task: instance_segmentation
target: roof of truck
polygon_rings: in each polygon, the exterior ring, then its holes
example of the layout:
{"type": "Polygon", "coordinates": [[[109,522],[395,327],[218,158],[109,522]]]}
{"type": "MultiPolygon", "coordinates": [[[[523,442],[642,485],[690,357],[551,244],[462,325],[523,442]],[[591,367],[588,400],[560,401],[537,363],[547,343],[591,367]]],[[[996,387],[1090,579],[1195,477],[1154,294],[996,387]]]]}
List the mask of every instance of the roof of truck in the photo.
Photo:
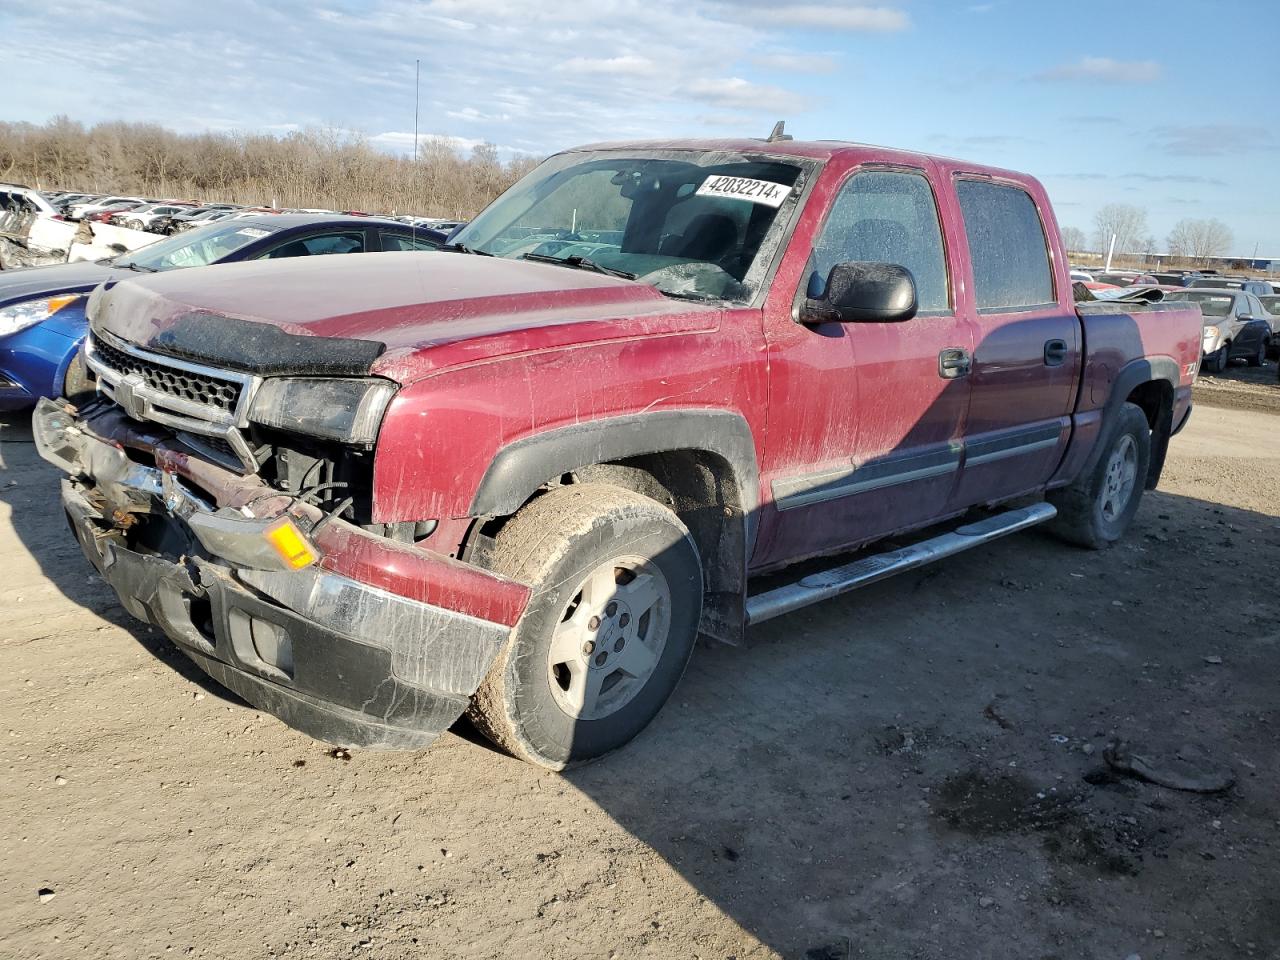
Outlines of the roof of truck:
{"type": "Polygon", "coordinates": [[[608,150],[659,150],[740,153],[761,153],[778,157],[794,157],[822,161],[827,161],[842,155],[862,159],[872,155],[878,160],[919,166],[924,160],[935,160],[949,166],[960,166],[973,172],[1020,179],[1030,179],[1029,174],[940,155],[849,141],[829,140],[808,141],[794,140],[771,140],[744,138],[714,139],[714,138],[671,139],[603,142],[578,146],[564,152],[608,150]]]}

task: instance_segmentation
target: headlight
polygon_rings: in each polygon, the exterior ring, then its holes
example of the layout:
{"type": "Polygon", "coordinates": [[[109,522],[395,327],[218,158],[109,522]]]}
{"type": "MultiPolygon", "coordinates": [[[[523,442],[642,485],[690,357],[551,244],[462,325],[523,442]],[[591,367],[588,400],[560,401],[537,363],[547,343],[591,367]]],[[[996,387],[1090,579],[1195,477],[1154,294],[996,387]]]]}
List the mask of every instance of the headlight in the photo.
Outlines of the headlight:
{"type": "Polygon", "coordinates": [[[250,407],[249,419],[261,425],[349,443],[374,443],[386,407],[397,389],[392,382],[376,379],[294,378],[275,378],[264,381],[250,407]]]}
{"type": "Polygon", "coordinates": [[[50,317],[68,305],[81,298],[79,293],[23,302],[0,309],[0,336],[7,336],[32,326],[50,317]]]}
{"type": "Polygon", "coordinates": [[[1220,332],[1218,327],[1210,325],[1211,326],[1205,326],[1203,330],[1203,335],[1205,340],[1212,340],[1217,338],[1220,332]]]}

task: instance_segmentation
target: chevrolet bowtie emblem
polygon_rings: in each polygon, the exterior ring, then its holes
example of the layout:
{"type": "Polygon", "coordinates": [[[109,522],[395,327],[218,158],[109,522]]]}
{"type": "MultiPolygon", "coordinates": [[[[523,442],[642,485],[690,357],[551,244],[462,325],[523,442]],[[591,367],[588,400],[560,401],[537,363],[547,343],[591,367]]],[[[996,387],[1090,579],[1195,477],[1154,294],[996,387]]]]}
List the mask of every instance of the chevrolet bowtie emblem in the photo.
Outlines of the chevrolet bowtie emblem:
{"type": "Polygon", "coordinates": [[[145,385],[146,381],[140,373],[131,373],[123,377],[115,386],[115,400],[129,418],[137,420],[143,419],[146,411],[146,402],[144,398],[138,395],[138,390],[145,385]]]}

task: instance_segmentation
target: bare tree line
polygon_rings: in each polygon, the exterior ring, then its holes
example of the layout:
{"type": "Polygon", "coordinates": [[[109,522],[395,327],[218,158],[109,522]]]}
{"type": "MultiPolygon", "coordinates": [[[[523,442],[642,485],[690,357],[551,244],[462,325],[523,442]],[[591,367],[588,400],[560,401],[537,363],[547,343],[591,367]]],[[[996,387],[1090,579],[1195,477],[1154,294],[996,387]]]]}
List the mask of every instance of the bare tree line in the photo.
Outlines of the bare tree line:
{"type": "MultiPolygon", "coordinates": [[[[1062,229],[1064,244],[1072,252],[1106,253],[1113,235],[1116,239],[1115,250],[1121,254],[1158,254],[1158,242],[1148,229],[1146,209],[1128,204],[1112,203],[1101,208],[1095,216],[1092,246],[1088,246],[1088,238],[1083,230],[1069,226],[1062,229]]],[[[1235,238],[1226,224],[1216,218],[1202,219],[1183,218],[1175,224],[1165,240],[1166,251],[1171,257],[1195,260],[1226,256],[1235,238]]]]}
{"type": "Polygon", "coordinates": [[[416,169],[411,158],[382,153],[358,133],[328,129],[311,129],[283,135],[236,133],[180,134],[155,124],[104,122],[88,127],[62,115],[42,125],[0,122],[0,181],[24,183],[38,188],[296,207],[469,218],[537,163],[526,157],[502,163],[493,144],[480,144],[464,155],[445,139],[423,139],[416,169]]]}

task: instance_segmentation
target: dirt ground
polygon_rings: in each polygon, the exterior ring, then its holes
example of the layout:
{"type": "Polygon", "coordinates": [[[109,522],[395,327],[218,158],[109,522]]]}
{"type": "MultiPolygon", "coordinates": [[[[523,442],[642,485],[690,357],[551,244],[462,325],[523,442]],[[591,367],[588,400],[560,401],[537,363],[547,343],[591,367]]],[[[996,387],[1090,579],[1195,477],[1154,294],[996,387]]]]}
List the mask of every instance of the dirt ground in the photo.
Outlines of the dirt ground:
{"type": "Polygon", "coordinates": [[[1080,551],[1035,531],[753,629],[746,648],[701,648],[674,700],[639,741],[602,763],[559,776],[507,759],[459,728],[422,754],[355,753],[347,760],[220,691],[161,637],[130,621],[78,553],[55,504],[56,474],[37,459],[21,424],[4,428],[0,480],[0,657],[0,956],[7,958],[561,958],[1020,958],[1280,958],[1280,392],[1269,364],[1270,411],[1213,406],[1233,391],[1205,382],[1190,426],[1173,443],[1162,489],[1147,497],[1128,541],[1102,554],[1080,551]],[[1220,795],[1179,791],[1107,772],[1102,752],[1117,737],[1156,763],[1188,744],[1234,770],[1237,785],[1220,795]]]}

